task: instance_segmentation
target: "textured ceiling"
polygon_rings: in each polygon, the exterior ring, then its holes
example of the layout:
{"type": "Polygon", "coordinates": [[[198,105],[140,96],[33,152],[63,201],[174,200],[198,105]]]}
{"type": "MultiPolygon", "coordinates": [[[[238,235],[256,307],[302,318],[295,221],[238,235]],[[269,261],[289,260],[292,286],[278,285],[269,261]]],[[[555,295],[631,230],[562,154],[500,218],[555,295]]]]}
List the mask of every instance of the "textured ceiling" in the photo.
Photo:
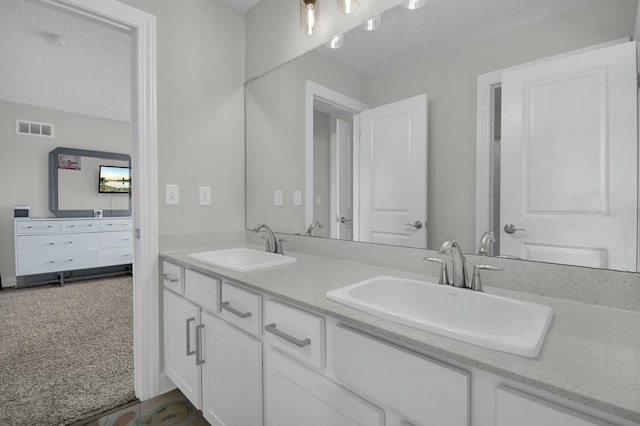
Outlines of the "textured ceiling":
{"type": "Polygon", "coordinates": [[[339,49],[319,48],[322,53],[329,56],[368,77],[374,77],[448,50],[485,37],[514,29],[597,1],[605,2],[610,0],[428,0],[426,6],[414,11],[407,10],[400,6],[385,12],[382,16],[382,25],[378,30],[371,32],[356,28],[345,35],[344,46],[339,49]]]}
{"type": "Polygon", "coordinates": [[[0,99],[13,102],[127,121],[131,121],[131,36],[126,32],[28,0],[0,0],[0,99]],[[47,33],[58,34],[65,39],[65,45],[52,45],[42,36],[47,33]]]}

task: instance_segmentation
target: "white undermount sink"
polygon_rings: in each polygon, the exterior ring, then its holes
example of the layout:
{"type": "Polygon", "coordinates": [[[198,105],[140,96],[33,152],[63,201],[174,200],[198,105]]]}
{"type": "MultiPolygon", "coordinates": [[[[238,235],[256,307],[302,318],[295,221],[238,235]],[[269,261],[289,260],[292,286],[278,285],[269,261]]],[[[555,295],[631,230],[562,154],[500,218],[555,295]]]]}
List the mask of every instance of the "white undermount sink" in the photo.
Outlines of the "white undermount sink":
{"type": "Polygon", "coordinates": [[[262,251],[244,248],[235,248],[231,249],[226,249],[195,253],[189,254],[188,257],[207,264],[221,268],[240,272],[244,272],[287,264],[297,261],[294,257],[262,251]]]}
{"type": "Polygon", "coordinates": [[[389,276],[379,276],[345,287],[327,292],[326,296],[330,299],[380,317],[438,334],[488,348],[529,357],[536,357],[540,351],[544,338],[552,317],[552,309],[543,305],[492,295],[481,292],[432,283],[389,276]]]}

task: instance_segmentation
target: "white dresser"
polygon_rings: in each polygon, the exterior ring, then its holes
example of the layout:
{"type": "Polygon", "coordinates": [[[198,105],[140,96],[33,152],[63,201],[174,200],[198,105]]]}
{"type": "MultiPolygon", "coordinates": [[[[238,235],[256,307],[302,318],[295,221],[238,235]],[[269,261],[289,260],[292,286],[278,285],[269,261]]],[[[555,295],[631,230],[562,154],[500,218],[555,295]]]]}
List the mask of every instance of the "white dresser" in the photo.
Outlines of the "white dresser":
{"type": "Polygon", "coordinates": [[[37,219],[21,218],[15,219],[15,257],[17,277],[29,275],[129,264],[133,263],[133,221],[131,217],[117,218],[55,218],[37,219]]]}

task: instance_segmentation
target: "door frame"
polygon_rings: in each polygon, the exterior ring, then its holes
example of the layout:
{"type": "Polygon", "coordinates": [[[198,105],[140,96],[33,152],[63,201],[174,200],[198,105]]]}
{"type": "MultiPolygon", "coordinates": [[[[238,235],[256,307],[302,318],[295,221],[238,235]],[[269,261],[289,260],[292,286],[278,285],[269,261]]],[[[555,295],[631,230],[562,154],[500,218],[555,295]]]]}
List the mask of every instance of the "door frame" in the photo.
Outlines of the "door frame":
{"type": "MultiPolygon", "coordinates": [[[[568,52],[479,75],[477,79],[477,108],[476,153],[476,213],[475,240],[479,241],[485,231],[491,229],[492,218],[490,213],[492,201],[491,196],[491,188],[492,184],[491,173],[492,122],[493,118],[492,91],[494,86],[502,83],[502,77],[503,73],[520,68],[589,51],[607,47],[631,41],[628,37],[611,41],[568,52]]],[[[640,265],[640,235],[638,241],[636,266],[640,265]]],[[[638,178],[640,189],[640,172],[638,178]]],[[[639,109],[639,123],[640,121],[640,107],[639,109]]]]}
{"type": "Polygon", "coordinates": [[[137,183],[132,192],[134,225],[135,231],[133,280],[134,352],[134,384],[136,397],[143,401],[160,394],[160,350],[159,321],[160,315],[158,281],[158,243],[157,144],[156,69],[156,16],[115,0],[38,0],[44,4],[48,4],[131,32],[134,47],[132,55],[132,117],[133,135],[132,177],[137,183]]]}
{"type": "MultiPolygon", "coordinates": [[[[306,193],[305,214],[305,228],[309,226],[313,221],[313,209],[314,205],[313,194],[313,176],[314,158],[313,154],[314,132],[314,121],[313,117],[314,109],[314,99],[318,99],[342,109],[356,114],[369,108],[367,104],[311,81],[307,79],[306,84],[306,93],[305,106],[306,110],[305,131],[305,148],[306,152],[305,165],[305,189],[306,193]]],[[[357,183],[355,179],[356,156],[358,143],[358,138],[353,137],[354,179],[354,210],[357,198],[356,193],[357,183]]],[[[360,134],[358,124],[355,119],[353,123],[354,135],[360,134]]]]}

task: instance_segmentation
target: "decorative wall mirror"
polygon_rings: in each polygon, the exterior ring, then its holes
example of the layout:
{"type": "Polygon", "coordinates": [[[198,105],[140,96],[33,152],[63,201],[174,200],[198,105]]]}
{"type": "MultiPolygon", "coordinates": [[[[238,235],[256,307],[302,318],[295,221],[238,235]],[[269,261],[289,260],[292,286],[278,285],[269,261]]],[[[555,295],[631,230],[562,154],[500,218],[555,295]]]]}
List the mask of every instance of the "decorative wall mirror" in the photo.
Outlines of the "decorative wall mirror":
{"type": "Polygon", "coordinates": [[[131,216],[131,157],[127,154],[59,147],[49,152],[49,210],[57,217],[92,217],[100,214],[105,217],[111,217],[115,216],[126,217],[131,216]]]}

